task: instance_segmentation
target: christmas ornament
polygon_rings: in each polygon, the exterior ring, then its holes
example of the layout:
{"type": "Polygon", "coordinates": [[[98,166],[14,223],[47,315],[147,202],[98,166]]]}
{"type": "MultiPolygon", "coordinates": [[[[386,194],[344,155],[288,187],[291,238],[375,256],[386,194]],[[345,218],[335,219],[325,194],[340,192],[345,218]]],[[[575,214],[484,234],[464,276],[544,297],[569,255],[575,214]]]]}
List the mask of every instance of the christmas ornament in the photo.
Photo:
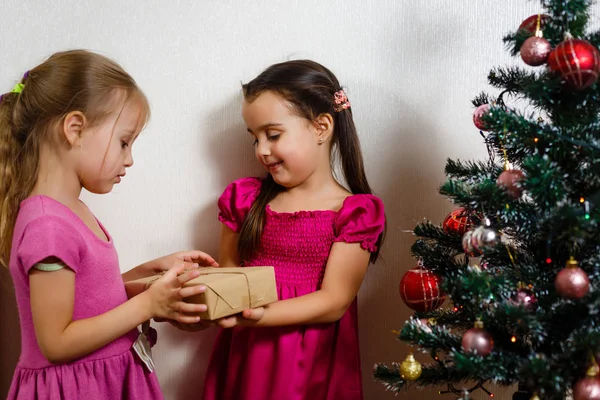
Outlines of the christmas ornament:
{"type": "Polygon", "coordinates": [[[559,295],[565,298],[574,300],[583,298],[589,291],[589,279],[585,271],[579,268],[576,260],[572,256],[567,262],[565,268],[558,273],[555,279],[555,289],[559,295]]]}
{"type": "Polygon", "coordinates": [[[561,74],[565,81],[571,87],[576,90],[581,90],[590,86],[596,82],[600,68],[599,64],[600,58],[600,53],[597,48],[587,41],[579,39],[567,39],[559,44],[548,56],[548,66],[550,70],[561,74]]]}
{"type": "Polygon", "coordinates": [[[593,365],[593,366],[589,368],[587,372],[586,377],[580,380],[574,385],[573,390],[573,400],[600,400],[600,378],[598,377],[599,369],[597,365],[593,365]]]}
{"type": "Polygon", "coordinates": [[[418,320],[422,331],[427,333],[431,333],[432,331],[431,327],[436,325],[437,323],[436,319],[434,318],[423,318],[418,320]]]}
{"type": "Polygon", "coordinates": [[[543,37],[541,26],[541,16],[539,13],[536,19],[535,17],[535,27],[534,36],[529,38],[521,45],[520,54],[525,63],[531,66],[538,66],[545,63],[552,49],[550,43],[545,39],[543,37]]]}
{"type": "Polygon", "coordinates": [[[465,332],[462,339],[462,347],[465,352],[474,352],[479,355],[486,356],[491,353],[494,344],[492,336],[484,329],[484,325],[482,321],[478,320],[474,323],[474,327],[465,332]]]}
{"type": "Polygon", "coordinates": [[[485,131],[487,128],[485,123],[482,119],[482,117],[488,113],[491,107],[490,104],[483,104],[478,107],[475,110],[473,114],[473,121],[476,127],[481,130],[485,131]]]}
{"type": "Polygon", "coordinates": [[[409,381],[413,381],[417,380],[420,376],[422,372],[422,367],[420,363],[415,359],[412,353],[410,353],[405,360],[401,363],[400,368],[400,372],[402,379],[409,381]]]}
{"type": "Polygon", "coordinates": [[[477,249],[475,249],[472,243],[473,239],[473,232],[475,231],[468,231],[463,235],[462,242],[463,249],[468,256],[473,257],[477,257],[481,255],[483,253],[477,249]]]}
{"type": "Polygon", "coordinates": [[[471,239],[471,246],[475,252],[480,253],[487,251],[493,250],[500,242],[500,234],[496,231],[488,227],[483,226],[479,226],[472,232],[471,239]]]}
{"type": "Polygon", "coordinates": [[[534,35],[537,29],[543,29],[546,23],[550,20],[550,16],[545,14],[534,14],[526,19],[520,24],[519,29],[522,33],[530,35],[534,35]],[[539,27],[538,24],[538,19],[539,21],[539,27]]]}
{"type": "Polygon", "coordinates": [[[446,216],[442,224],[444,232],[449,233],[455,233],[459,235],[463,235],[469,229],[471,225],[471,220],[468,213],[466,208],[461,207],[454,210],[446,216]]]}
{"type": "Polygon", "coordinates": [[[515,199],[520,197],[522,193],[522,190],[520,186],[521,183],[524,179],[524,174],[522,171],[514,169],[505,169],[499,176],[496,183],[499,187],[504,188],[509,195],[515,199]]]}
{"type": "Polygon", "coordinates": [[[402,299],[409,308],[419,312],[425,312],[434,310],[441,306],[444,302],[446,297],[443,293],[440,286],[440,278],[432,272],[424,269],[420,260],[418,268],[411,269],[405,273],[400,282],[399,290],[402,299]]]}
{"type": "Polygon", "coordinates": [[[521,282],[519,282],[518,289],[516,295],[512,298],[513,304],[522,306],[529,311],[535,311],[538,305],[537,303],[537,299],[534,294],[533,291],[528,288],[521,282]]]}
{"type": "Polygon", "coordinates": [[[526,64],[532,66],[539,66],[545,63],[552,49],[550,43],[542,37],[534,36],[527,39],[523,44],[520,49],[520,53],[521,57],[526,64]]]}

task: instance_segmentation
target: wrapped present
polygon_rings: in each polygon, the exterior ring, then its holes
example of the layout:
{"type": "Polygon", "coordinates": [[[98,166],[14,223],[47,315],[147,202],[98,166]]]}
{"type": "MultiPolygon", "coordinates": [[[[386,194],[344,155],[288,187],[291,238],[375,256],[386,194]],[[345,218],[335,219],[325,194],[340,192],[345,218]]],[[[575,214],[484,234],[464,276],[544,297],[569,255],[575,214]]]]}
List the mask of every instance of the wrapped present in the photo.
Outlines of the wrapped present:
{"type": "MultiPolygon", "coordinates": [[[[219,268],[207,267],[198,269],[202,275],[187,282],[184,286],[201,285],[207,286],[207,290],[203,293],[183,299],[188,303],[207,304],[207,311],[199,314],[200,318],[204,320],[214,320],[239,313],[246,309],[259,307],[278,301],[275,279],[274,267],[251,267],[219,268]]],[[[159,275],[138,280],[145,285],[149,285],[161,277],[159,275]]]]}

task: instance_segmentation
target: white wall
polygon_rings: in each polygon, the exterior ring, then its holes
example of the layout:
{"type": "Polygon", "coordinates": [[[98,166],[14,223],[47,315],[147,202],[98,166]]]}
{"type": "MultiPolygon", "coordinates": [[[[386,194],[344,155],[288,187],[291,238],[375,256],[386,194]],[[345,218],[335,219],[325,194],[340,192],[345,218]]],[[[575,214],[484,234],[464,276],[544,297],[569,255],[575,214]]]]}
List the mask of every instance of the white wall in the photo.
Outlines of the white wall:
{"type": "MultiPolygon", "coordinates": [[[[198,248],[216,254],[218,235],[215,200],[230,180],[262,171],[253,162],[251,146],[240,117],[240,81],[246,82],[272,63],[294,58],[313,58],[333,70],[348,91],[362,142],[369,179],[386,204],[389,228],[383,254],[384,260],[371,268],[360,292],[360,329],[366,399],[394,398],[371,379],[371,368],[376,361],[402,361],[407,351],[390,331],[401,328],[409,313],[398,295],[398,283],[404,271],[415,265],[408,252],[414,237],[402,231],[410,229],[424,216],[439,222],[453,206],[437,194],[446,157],[485,157],[485,147],[471,120],[470,99],[485,88],[488,69],[509,60],[501,40],[505,33],[516,28],[523,19],[539,10],[537,2],[518,0],[424,0],[365,0],[211,1],[117,1],[91,2],[2,0],[0,14],[0,91],[8,91],[24,72],[57,50],[85,48],[101,52],[120,62],[136,79],[151,100],[152,121],[134,148],[135,166],[111,195],[84,198],[113,234],[124,271],[142,261],[181,249],[198,248]]],[[[163,327],[155,353],[160,381],[167,399],[183,399],[200,392],[214,332],[190,334],[163,327]]],[[[18,331],[7,279],[3,275],[0,304],[1,360],[0,395],[5,393],[15,358],[18,331]]],[[[399,398],[427,398],[432,392],[412,392],[399,398]]],[[[510,398],[511,390],[498,392],[496,398],[510,398]]],[[[472,399],[488,398],[481,392],[472,399]]]]}

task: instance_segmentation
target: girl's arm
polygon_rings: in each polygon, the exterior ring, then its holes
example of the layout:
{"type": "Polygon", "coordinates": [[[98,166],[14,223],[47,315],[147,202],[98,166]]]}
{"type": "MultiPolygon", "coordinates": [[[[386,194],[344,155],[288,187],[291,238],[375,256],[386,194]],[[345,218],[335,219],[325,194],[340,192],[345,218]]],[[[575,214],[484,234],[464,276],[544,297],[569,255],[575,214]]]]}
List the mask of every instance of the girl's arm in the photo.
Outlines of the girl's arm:
{"type": "MultiPolygon", "coordinates": [[[[65,363],[89,354],[122,336],[150,318],[157,317],[173,319],[183,323],[195,323],[199,321],[198,317],[184,315],[184,313],[198,313],[206,310],[206,305],[190,304],[183,302],[183,298],[203,292],[206,288],[202,286],[182,287],[185,282],[200,275],[198,271],[190,271],[177,276],[184,271],[185,265],[181,263],[171,269],[162,277],[150,286],[147,290],[113,309],[97,316],[73,321],[73,309],[75,293],[75,273],[67,267],[53,272],[41,271],[33,268],[29,274],[31,311],[37,340],[43,355],[52,363],[65,363]]],[[[50,259],[49,263],[56,262],[50,259]]]]}
{"type": "Polygon", "coordinates": [[[239,267],[241,264],[237,247],[238,243],[239,234],[234,231],[226,225],[222,224],[220,239],[219,253],[218,257],[220,266],[223,267],[239,267]]]}
{"type": "MultiPolygon", "coordinates": [[[[138,266],[122,274],[123,281],[127,282],[158,274],[171,268],[175,262],[184,262],[187,269],[188,268],[193,268],[199,265],[204,266],[212,266],[217,267],[218,265],[212,257],[201,251],[193,250],[191,251],[182,251],[149,261],[138,266]]],[[[134,291],[128,289],[128,293],[133,292],[134,291]]]]}
{"type": "Polygon", "coordinates": [[[245,311],[241,316],[228,317],[218,321],[220,326],[228,328],[236,325],[257,326],[274,326],[325,323],[337,321],[341,318],[356,296],[367,270],[369,262],[369,253],[357,243],[348,243],[340,242],[333,245],[328,259],[323,282],[320,290],[300,297],[280,301],[267,306],[245,311]]]}

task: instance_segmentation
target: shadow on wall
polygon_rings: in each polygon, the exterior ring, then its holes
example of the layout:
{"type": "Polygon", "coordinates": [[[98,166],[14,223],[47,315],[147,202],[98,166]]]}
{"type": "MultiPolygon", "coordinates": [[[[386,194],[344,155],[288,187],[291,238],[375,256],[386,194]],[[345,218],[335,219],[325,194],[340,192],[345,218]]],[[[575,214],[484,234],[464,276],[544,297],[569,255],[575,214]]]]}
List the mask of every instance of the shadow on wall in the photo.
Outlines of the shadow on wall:
{"type": "MultiPolygon", "coordinates": [[[[217,221],[217,199],[228,184],[237,179],[248,176],[261,176],[265,172],[255,160],[252,141],[247,133],[241,114],[242,97],[240,93],[209,112],[207,118],[201,122],[199,129],[203,140],[198,151],[202,158],[208,161],[206,177],[198,184],[215,194],[214,200],[196,210],[195,215],[188,230],[193,232],[193,246],[207,252],[216,258],[218,254],[218,247],[221,224],[217,221]]],[[[213,343],[217,333],[217,328],[210,328],[204,331],[195,333],[183,332],[169,326],[161,330],[161,347],[182,356],[177,372],[167,371],[159,376],[169,376],[169,379],[162,379],[162,386],[165,397],[174,400],[200,397],[203,389],[204,380],[213,343]]]]}
{"type": "MultiPolygon", "coordinates": [[[[365,398],[372,399],[394,398],[393,394],[385,391],[384,386],[373,379],[373,365],[379,362],[389,363],[403,361],[407,353],[408,347],[397,340],[393,330],[401,330],[404,323],[413,313],[402,301],[399,294],[399,283],[402,275],[417,264],[410,254],[410,247],[416,238],[410,232],[423,216],[435,221],[443,217],[452,207],[437,191],[444,178],[443,171],[443,157],[436,154],[440,149],[435,148],[435,142],[431,137],[435,128],[428,123],[429,119],[417,111],[411,104],[405,103],[386,86],[376,87],[368,86],[365,93],[377,93],[376,99],[388,109],[397,110],[390,116],[369,115],[365,112],[366,117],[386,121],[381,127],[374,121],[361,121],[362,126],[377,127],[377,132],[359,132],[362,142],[380,140],[381,144],[364,146],[369,180],[376,194],[383,199],[386,208],[387,224],[387,236],[381,252],[382,258],[374,265],[370,266],[359,296],[359,322],[365,398]]],[[[438,391],[426,389],[418,393],[411,391],[406,393],[405,398],[415,399],[430,399],[438,391]]]]}
{"type": "Polygon", "coordinates": [[[20,354],[20,331],[18,313],[12,280],[8,269],[0,266],[0,336],[3,340],[0,340],[0,398],[6,398],[8,393],[14,370],[20,354]]]}

